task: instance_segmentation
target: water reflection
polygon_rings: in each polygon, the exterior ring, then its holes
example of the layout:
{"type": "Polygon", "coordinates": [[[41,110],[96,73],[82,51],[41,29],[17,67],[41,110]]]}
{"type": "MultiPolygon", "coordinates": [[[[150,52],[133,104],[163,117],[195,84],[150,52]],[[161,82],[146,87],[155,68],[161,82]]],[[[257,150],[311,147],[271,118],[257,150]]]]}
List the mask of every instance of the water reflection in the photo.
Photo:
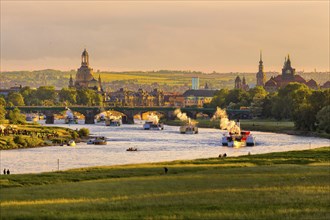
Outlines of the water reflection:
{"type": "Polygon", "coordinates": [[[60,170],[91,166],[128,164],[154,162],[201,158],[216,157],[220,154],[227,153],[228,156],[232,156],[245,155],[249,153],[254,154],[295,150],[314,148],[325,146],[329,146],[329,140],[320,138],[295,136],[262,132],[253,132],[257,142],[257,146],[236,149],[221,146],[221,138],[222,134],[220,130],[212,129],[200,129],[197,135],[180,134],[178,126],[165,126],[165,130],[161,131],[157,131],[143,130],[141,124],[129,125],[123,125],[119,127],[107,127],[101,124],[91,125],[85,125],[81,123],[74,125],[66,125],[61,121],[57,121],[57,126],[69,127],[73,129],[79,129],[83,127],[89,128],[92,134],[106,136],[109,140],[107,145],[88,145],[85,143],[79,143],[76,147],[58,146],[27,149],[1,151],[0,170],[9,168],[12,173],[33,173],[49,171],[56,171],[58,168],[58,158],[59,160],[60,170]],[[138,151],[128,152],[125,150],[130,147],[138,148],[138,151]]]}

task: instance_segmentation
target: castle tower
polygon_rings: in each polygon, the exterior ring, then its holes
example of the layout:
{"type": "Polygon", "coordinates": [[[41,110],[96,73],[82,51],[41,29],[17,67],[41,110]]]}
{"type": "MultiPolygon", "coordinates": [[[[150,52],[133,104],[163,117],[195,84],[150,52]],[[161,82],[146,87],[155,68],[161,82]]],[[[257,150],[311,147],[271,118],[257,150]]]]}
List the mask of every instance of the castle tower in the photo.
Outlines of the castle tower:
{"type": "Polygon", "coordinates": [[[288,57],[286,58],[285,59],[284,65],[282,69],[282,79],[285,80],[294,80],[295,70],[293,67],[292,69],[290,57],[288,53],[288,57]]]}
{"type": "Polygon", "coordinates": [[[263,86],[265,85],[266,75],[264,72],[264,70],[262,58],[262,53],[260,50],[260,56],[259,67],[258,74],[257,72],[256,77],[257,81],[256,86],[263,86]]]}

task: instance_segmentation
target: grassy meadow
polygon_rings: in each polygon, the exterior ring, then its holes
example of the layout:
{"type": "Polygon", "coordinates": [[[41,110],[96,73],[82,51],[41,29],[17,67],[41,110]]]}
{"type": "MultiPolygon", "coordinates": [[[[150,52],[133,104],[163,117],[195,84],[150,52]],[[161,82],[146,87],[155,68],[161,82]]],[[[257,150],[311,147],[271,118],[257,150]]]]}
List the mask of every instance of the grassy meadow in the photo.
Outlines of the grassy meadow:
{"type": "Polygon", "coordinates": [[[59,172],[35,174],[13,175],[1,175],[0,179],[1,193],[1,219],[329,219],[330,215],[330,169],[329,164],[330,146],[312,150],[275,153],[260,155],[250,155],[233,158],[216,158],[146,164],[77,169],[59,172]],[[165,166],[169,169],[166,175],[163,170],[165,166]]]}

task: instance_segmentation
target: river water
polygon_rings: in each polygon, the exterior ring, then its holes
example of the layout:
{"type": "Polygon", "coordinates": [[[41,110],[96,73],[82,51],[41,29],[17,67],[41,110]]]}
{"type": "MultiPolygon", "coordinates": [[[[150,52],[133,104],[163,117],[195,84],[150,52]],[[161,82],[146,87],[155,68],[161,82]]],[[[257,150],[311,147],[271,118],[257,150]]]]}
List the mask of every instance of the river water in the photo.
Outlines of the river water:
{"type": "Polygon", "coordinates": [[[76,147],[58,146],[24,149],[0,151],[0,170],[9,168],[12,174],[27,173],[36,173],[69,169],[94,166],[130,164],[167,161],[202,158],[216,157],[220,154],[226,153],[229,156],[247,155],[248,153],[255,154],[309,149],[321,147],[330,145],[329,139],[310,137],[305,137],[264,132],[252,132],[256,139],[257,145],[253,147],[233,148],[221,146],[221,138],[224,131],[216,129],[199,128],[199,134],[180,134],[178,126],[165,126],[165,129],[161,131],[143,130],[141,121],[133,125],[124,125],[117,127],[107,127],[103,124],[87,125],[80,123],[76,125],[65,125],[64,122],[59,120],[54,126],[70,127],[72,129],[78,129],[85,127],[89,129],[91,134],[105,136],[109,139],[107,145],[88,145],[85,143],[79,143],[76,147]],[[129,152],[125,150],[130,147],[138,148],[138,151],[129,152]]]}

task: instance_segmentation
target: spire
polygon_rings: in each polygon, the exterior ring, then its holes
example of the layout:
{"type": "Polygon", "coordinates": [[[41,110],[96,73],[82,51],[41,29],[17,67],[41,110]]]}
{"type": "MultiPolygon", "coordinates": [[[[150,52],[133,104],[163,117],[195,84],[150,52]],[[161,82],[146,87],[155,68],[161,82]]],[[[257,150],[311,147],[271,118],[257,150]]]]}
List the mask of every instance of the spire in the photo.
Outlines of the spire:
{"type": "Polygon", "coordinates": [[[287,57],[286,65],[289,67],[291,67],[291,62],[289,54],[288,55],[288,59],[287,57]]]}
{"type": "Polygon", "coordinates": [[[85,48],[81,56],[82,64],[82,66],[89,66],[89,55],[86,49],[85,48]]]}
{"type": "Polygon", "coordinates": [[[99,73],[98,84],[99,82],[99,87],[100,89],[98,90],[103,91],[101,80],[101,77],[99,73]]]}
{"type": "Polygon", "coordinates": [[[73,87],[73,81],[72,74],[70,74],[69,87],[73,87]]]}
{"type": "Polygon", "coordinates": [[[260,62],[262,62],[262,50],[260,50],[260,62]]]}
{"type": "Polygon", "coordinates": [[[246,83],[246,81],[245,76],[243,76],[242,83],[244,86],[246,83]]]}

